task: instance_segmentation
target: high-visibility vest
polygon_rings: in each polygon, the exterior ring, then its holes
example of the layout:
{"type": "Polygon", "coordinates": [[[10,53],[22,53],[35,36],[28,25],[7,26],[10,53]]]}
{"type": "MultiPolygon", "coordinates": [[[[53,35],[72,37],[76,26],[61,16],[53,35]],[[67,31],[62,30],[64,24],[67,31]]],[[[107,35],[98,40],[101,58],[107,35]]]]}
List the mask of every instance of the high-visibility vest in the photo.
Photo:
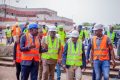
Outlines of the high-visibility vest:
{"type": "Polygon", "coordinates": [[[89,38],[89,32],[86,30],[84,30],[85,36],[85,38],[89,38]]]}
{"type": "Polygon", "coordinates": [[[83,37],[84,31],[82,29],[79,34],[79,39],[83,39],[83,37]]]}
{"type": "Polygon", "coordinates": [[[68,49],[67,54],[66,65],[77,66],[81,66],[82,64],[82,41],[78,39],[77,43],[76,44],[76,50],[74,44],[71,39],[69,42],[68,40],[68,49]]]}
{"type": "Polygon", "coordinates": [[[58,52],[59,48],[60,44],[59,46],[60,41],[59,38],[56,37],[52,43],[52,40],[50,36],[46,36],[45,39],[46,43],[47,41],[48,47],[48,52],[43,53],[42,56],[43,59],[58,59],[58,54],[59,56],[58,52]]]}
{"type": "Polygon", "coordinates": [[[18,36],[16,35],[20,36],[21,35],[21,31],[20,27],[13,26],[12,29],[13,30],[12,35],[14,36],[18,36]]]}
{"type": "Polygon", "coordinates": [[[30,38],[30,33],[29,33],[27,34],[26,35],[26,39],[25,46],[27,46],[31,44],[34,44],[35,46],[35,48],[33,48],[28,51],[23,51],[22,54],[22,60],[32,60],[32,59],[36,61],[39,61],[40,57],[39,54],[39,50],[40,44],[38,36],[35,37],[35,42],[33,43],[31,36],[30,38]]]}
{"type": "Polygon", "coordinates": [[[46,36],[47,34],[47,30],[46,29],[42,29],[43,33],[43,36],[46,36]]]}
{"type": "Polygon", "coordinates": [[[19,63],[21,62],[21,56],[22,52],[20,50],[20,44],[18,42],[16,49],[16,62],[19,63]]]}
{"type": "Polygon", "coordinates": [[[11,29],[7,29],[5,30],[6,34],[6,37],[11,37],[12,36],[11,33],[11,29]]]}
{"type": "Polygon", "coordinates": [[[112,43],[114,42],[115,34],[115,32],[112,32],[112,35],[110,35],[110,31],[107,31],[107,34],[110,39],[111,39],[112,43]]]}
{"type": "Polygon", "coordinates": [[[64,47],[65,43],[65,32],[63,31],[58,31],[58,33],[60,36],[61,43],[64,47]]]}
{"type": "Polygon", "coordinates": [[[105,60],[109,60],[109,49],[107,45],[107,40],[108,38],[105,34],[102,38],[100,45],[101,46],[97,46],[96,41],[97,36],[94,36],[93,39],[93,46],[92,44],[93,52],[93,60],[97,60],[97,59],[102,61],[105,60]]]}

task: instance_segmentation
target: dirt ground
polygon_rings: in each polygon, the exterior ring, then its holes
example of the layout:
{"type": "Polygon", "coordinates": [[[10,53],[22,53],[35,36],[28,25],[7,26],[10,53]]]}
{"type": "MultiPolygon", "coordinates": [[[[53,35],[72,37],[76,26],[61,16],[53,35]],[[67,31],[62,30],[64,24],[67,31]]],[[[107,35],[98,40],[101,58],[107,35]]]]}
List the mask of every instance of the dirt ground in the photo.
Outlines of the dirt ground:
{"type": "MultiPolygon", "coordinates": [[[[17,80],[15,75],[15,71],[16,70],[15,67],[4,67],[4,66],[0,66],[0,80],[17,80]]],[[[82,80],[93,80],[91,79],[91,76],[83,75],[82,80]]],[[[62,73],[62,75],[61,75],[61,80],[66,80],[66,74],[65,73],[62,73]]],[[[118,80],[118,79],[110,79],[110,80],[118,80]]],[[[55,75],[55,80],[56,80],[56,75],[55,75]]],[[[56,73],[55,73],[56,74],[56,73]]]]}
{"type": "MultiPolygon", "coordinates": [[[[0,66],[0,80],[16,80],[16,76],[15,76],[15,67],[4,67],[4,66],[0,66]]],[[[91,77],[90,76],[83,76],[83,79],[82,80],[91,80],[91,77]]],[[[66,80],[66,74],[65,73],[62,73],[62,77],[61,77],[61,80],[66,80]]],[[[56,78],[56,75],[55,75],[55,78],[56,78]]],[[[55,74],[57,74],[55,73],[55,74]]],[[[55,80],[57,80],[55,79],[55,80]]]]}

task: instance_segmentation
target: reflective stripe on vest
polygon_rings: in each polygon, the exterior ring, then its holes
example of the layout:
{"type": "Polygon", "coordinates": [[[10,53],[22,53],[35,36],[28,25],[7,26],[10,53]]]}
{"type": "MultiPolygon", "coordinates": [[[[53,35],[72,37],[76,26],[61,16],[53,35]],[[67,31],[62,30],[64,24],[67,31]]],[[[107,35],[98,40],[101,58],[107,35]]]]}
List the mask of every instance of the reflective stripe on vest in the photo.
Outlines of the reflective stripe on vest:
{"type": "Polygon", "coordinates": [[[21,56],[22,52],[20,50],[20,44],[17,44],[16,53],[16,62],[20,63],[21,61],[21,56]]]}
{"type": "Polygon", "coordinates": [[[105,34],[102,38],[100,45],[101,46],[97,46],[96,42],[96,38],[98,37],[94,36],[93,39],[93,60],[98,60],[96,59],[103,60],[109,60],[109,51],[107,50],[109,50],[107,46],[107,38],[108,38],[105,34]]]}
{"type": "Polygon", "coordinates": [[[22,60],[30,60],[34,59],[35,61],[39,61],[40,58],[39,53],[40,41],[39,43],[38,35],[35,39],[35,42],[33,44],[32,38],[31,38],[29,33],[27,34],[26,35],[26,41],[25,46],[26,46],[34,44],[35,46],[35,48],[33,48],[28,51],[23,51],[22,58],[22,60]]]}
{"type": "Polygon", "coordinates": [[[114,42],[115,34],[115,32],[112,32],[112,35],[110,35],[110,31],[107,31],[107,34],[110,39],[111,39],[112,43],[114,42]]]}
{"type": "Polygon", "coordinates": [[[47,40],[48,48],[48,52],[42,54],[42,58],[45,59],[58,59],[58,55],[59,43],[59,38],[55,38],[53,42],[52,41],[51,37],[50,36],[46,36],[45,39],[47,40]]]}
{"type": "Polygon", "coordinates": [[[66,65],[77,66],[81,66],[82,64],[82,41],[80,40],[77,41],[76,46],[76,50],[74,44],[71,39],[68,43],[68,49],[67,54],[66,65]]]}

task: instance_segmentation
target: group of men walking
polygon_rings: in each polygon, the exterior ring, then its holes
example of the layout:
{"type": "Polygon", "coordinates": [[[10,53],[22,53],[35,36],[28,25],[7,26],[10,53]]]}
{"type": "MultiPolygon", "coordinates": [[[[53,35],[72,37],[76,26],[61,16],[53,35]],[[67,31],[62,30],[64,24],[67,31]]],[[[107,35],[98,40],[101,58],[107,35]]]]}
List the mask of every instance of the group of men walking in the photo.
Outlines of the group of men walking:
{"type": "Polygon", "coordinates": [[[114,69],[115,65],[115,56],[113,46],[113,41],[114,33],[112,34],[108,32],[107,31],[108,36],[104,34],[102,32],[104,28],[102,24],[96,24],[93,29],[94,33],[94,35],[90,38],[89,32],[87,30],[82,30],[82,26],[80,25],[78,26],[76,30],[71,31],[69,38],[66,34],[62,25],[58,25],[52,26],[46,29],[46,27],[44,24],[43,28],[39,28],[39,25],[36,23],[32,23],[22,30],[20,28],[16,27],[13,28],[14,34],[16,34],[14,37],[15,42],[14,47],[14,62],[16,65],[16,71],[17,80],[24,80],[28,80],[30,74],[30,76],[31,80],[38,80],[38,72],[39,74],[39,80],[54,80],[54,76],[55,68],[56,67],[57,76],[57,80],[60,80],[61,76],[61,67],[66,70],[66,80],[81,80],[82,78],[82,72],[86,70],[86,65],[89,61],[92,65],[93,69],[93,79],[96,80],[101,80],[101,77],[103,74],[104,80],[109,80],[110,64],[110,60],[114,69]],[[86,53],[85,50],[85,44],[83,43],[84,39],[86,42],[88,39],[88,47],[86,53]],[[20,75],[20,71],[21,73],[21,78],[20,75]]]}

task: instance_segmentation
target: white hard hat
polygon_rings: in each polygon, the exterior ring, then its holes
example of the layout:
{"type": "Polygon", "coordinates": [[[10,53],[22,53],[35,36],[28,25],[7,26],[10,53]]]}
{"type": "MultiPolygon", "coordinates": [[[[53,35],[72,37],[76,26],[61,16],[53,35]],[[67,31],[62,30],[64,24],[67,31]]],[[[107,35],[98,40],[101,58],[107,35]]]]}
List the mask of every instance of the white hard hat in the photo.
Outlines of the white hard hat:
{"type": "Polygon", "coordinates": [[[10,27],[9,23],[8,25],[7,23],[6,27],[10,27]]]}
{"type": "Polygon", "coordinates": [[[104,29],[102,28],[105,27],[101,24],[96,24],[93,29],[94,30],[104,29]]]}
{"type": "Polygon", "coordinates": [[[73,30],[71,34],[71,37],[79,37],[79,32],[77,30],[73,30]]]}
{"type": "Polygon", "coordinates": [[[50,28],[49,26],[49,31],[57,31],[55,26],[51,26],[50,28]]]}

